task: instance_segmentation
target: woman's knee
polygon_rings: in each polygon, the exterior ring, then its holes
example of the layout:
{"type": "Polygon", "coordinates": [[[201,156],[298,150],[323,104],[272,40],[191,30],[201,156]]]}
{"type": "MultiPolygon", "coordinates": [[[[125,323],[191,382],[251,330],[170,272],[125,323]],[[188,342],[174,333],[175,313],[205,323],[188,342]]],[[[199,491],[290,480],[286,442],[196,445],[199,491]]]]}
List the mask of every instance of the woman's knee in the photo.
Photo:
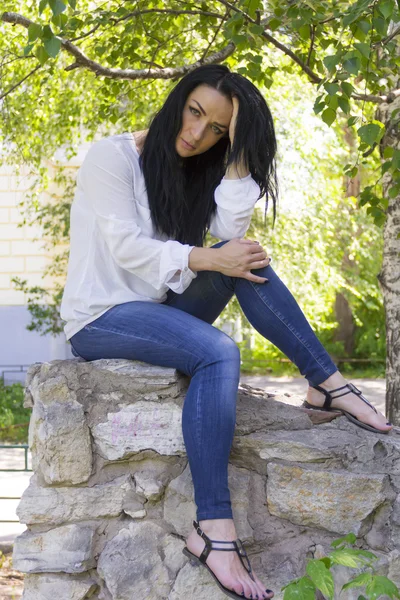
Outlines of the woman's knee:
{"type": "Polygon", "coordinates": [[[240,351],[234,340],[222,331],[218,330],[219,335],[215,337],[212,344],[209,349],[208,358],[209,360],[236,364],[240,367],[240,351]]]}

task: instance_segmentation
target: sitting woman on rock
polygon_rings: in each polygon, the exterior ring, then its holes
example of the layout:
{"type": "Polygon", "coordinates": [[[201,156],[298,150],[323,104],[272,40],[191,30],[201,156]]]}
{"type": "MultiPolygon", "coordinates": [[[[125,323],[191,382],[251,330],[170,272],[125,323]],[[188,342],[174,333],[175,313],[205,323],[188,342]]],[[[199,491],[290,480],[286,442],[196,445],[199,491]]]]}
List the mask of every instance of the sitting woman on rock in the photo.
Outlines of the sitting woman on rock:
{"type": "Polygon", "coordinates": [[[315,335],[293,296],[272,268],[266,250],[256,241],[245,238],[257,200],[266,195],[276,206],[275,135],[272,116],[262,94],[249,80],[221,65],[206,65],[193,70],[178,82],[146,130],[108,136],[92,144],[78,172],[76,194],[71,209],[71,241],[68,274],[61,307],[66,336],[70,340],[74,355],[89,361],[107,358],[122,358],[175,368],[191,377],[182,412],[183,435],[194,486],[197,517],[183,552],[193,560],[200,557],[226,595],[233,598],[272,598],[274,594],[258,579],[236,534],[228,485],[228,461],[235,428],[236,401],[240,376],[240,351],[232,338],[212,325],[234,295],[251,325],[290,358],[309,383],[306,408],[340,411],[358,425],[376,433],[387,433],[392,427],[352,383],[347,383],[315,335]],[[211,247],[203,247],[206,232],[222,240],[211,247]]]}

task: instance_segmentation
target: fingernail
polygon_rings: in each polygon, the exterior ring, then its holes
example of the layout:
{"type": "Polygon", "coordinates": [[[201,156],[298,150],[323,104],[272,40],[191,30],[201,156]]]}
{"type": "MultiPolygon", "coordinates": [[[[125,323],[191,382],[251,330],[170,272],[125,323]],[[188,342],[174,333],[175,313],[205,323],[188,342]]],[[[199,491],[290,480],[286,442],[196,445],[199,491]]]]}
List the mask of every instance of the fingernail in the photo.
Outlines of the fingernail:
{"type": "Polygon", "coordinates": [[[389,422],[385,423],[388,425],[392,425],[393,424],[389,422]]]}
{"type": "Polygon", "coordinates": [[[272,593],[272,590],[266,589],[265,591],[268,593],[272,593]]]}
{"type": "Polygon", "coordinates": [[[269,283],[269,279],[265,279],[264,283],[269,283]]]}

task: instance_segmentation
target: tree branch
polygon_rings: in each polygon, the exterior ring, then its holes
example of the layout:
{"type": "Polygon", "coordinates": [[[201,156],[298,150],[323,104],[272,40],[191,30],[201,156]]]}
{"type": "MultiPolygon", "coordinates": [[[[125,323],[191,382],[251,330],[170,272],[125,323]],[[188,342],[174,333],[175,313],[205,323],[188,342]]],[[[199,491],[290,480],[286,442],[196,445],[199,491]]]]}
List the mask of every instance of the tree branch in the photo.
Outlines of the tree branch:
{"type": "Polygon", "coordinates": [[[359,100],[367,101],[380,104],[383,103],[392,103],[396,98],[400,96],[400,89],[395,90],[391,91],[386,95],[378,96],[363,94],[352,94],[352,98],[359,100]]]}
{"type": "Polygon", "coordinates": [[[0,100],[1,100],[6,96],[9,94],[25,81],[28,78],[36,72],[37,70],[41,68],[41,65],[39,65],[29,73],[22,79],[14,85],[8,90],[4,93],[0,95],[0,100]]]}
{"type": "MultiPolygon", "coordinates": [[[[304,72],[309,76],[313,83],[319,83],[323,80],[307,66],[294,52],[274,38],[271,35],[264,31],[260,35],[288,56],[301,67],[304,72]]],[[[240,9],[236,7],[226,0],[218,0],[221,4],[242,15],[245,20],[253,24],[257,25],[257,21],[253,19],[246,13],[240,9]]]]}
{"type": "Polygon", "coordinates": [[[219,19],[223,19],[222,15],[208,11],[196,10],[198,11],[190,10],[164,9],[159,9],[155,8],[153,9],[142,9],[134,11],[123,16],[118,19],[110,18],[110,20],[117,24],[120,22],[135,16],[143,15],[147,13],[162,13],[173,14],[178,16],[182,14],[199,15],[218,18],[219,19]]]}
{"type": "MultiPolygon", "coordinates": [[[[61,41],[61,45],[64,50],[76,58],[75,62],[65,68],[67,72],[75,69],[84,67],[98,75],[114,79],[170,79],[179,77],[204,64],[220,63],[233,53],[237,46],[231,41],[221,50],[192,64],[174,68],[132,69],[118,69],[105,67],[89,58],[76,46],[68,40],[64,40],[58,36],[61,41]]],[[[317,75],[300,59],[289,49],[264,31],[261,35],[297,63],[310,78],[313,83],[319,83],[323,80],[317,75]]],[[[391,91],[386,95],[379,96],[355,93],[351,97],[357,100],[367,101],[375,103],[392,103],[400,94],[400,89],[391,91]]],[[[11,12],[5,12],[1,17],[2,21],[28,28],[33,21],[21,15],[11,12]]],[[[257,24],[252,18],[226,0],[219,0],[219,2],[229,9],[238,12],[249,22],[257,24]]],[[[17,87],[28,77],[41,67],[37,67],[22,80],[5,93],[0,99],[17,87]]],[[[225,18],[221,14],[221,19],[225,18]]]]}
{"type": "MultiPolygon", "coordinates": [[[[174,68],[152,69],[118,69],[105,67],[95,61],[90,59],[76,46],[68,40],[63,40],[60,36],[56,36],[61,40],[61,47],[76,59],[74,63],[64,69],[67,71],[77,68],[84,67],[93,72],[98,76],[104,76],[113,79],[128,79],[132,80],[141,79],[168,79],[183,75],[204,64],[209,64],[220,63],[233,53],[236,47],[234,43],[230,42],[222,49],[205,58],[202,62],[198,61],[189,65],[174,68]]],[[[2,21],[14,24],[21,25],[26,28],[34,22],[18,13],[8,12],[4,12],[1,18],[2,21]]]]}

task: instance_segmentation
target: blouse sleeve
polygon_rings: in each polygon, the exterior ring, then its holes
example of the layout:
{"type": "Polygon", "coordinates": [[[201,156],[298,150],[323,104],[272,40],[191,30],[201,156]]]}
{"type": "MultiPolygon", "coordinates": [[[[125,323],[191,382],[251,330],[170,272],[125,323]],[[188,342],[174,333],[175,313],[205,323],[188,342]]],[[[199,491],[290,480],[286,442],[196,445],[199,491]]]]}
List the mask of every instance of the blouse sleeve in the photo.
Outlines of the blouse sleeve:
{"type": "Polygon", "coordinates": [[[223,178],[215,190],[214,197],[217,207],[217,209],[211,220],[209,230],[211,235],[220,239],[230,239],[244,236],[250,224],[255,204],[259,198],[260,192],[260,188],[250,174],[242,179],[227,179],[223,178]]]}
{"type": "Polygon", "coordinates": [[[144,235],[138,223],[138,216],[134,194],[134,172],[127,159],[110,140],[104,139],[92,144],[78,172],[77,181],[94,212],[99,229],[112,256],[118,266],[132,273],[158,290],[165,286],[180,294],[186,289],[197,275],[188,265],[190,251],[195,247],[172,240],[163,242],[144,235]]]}

